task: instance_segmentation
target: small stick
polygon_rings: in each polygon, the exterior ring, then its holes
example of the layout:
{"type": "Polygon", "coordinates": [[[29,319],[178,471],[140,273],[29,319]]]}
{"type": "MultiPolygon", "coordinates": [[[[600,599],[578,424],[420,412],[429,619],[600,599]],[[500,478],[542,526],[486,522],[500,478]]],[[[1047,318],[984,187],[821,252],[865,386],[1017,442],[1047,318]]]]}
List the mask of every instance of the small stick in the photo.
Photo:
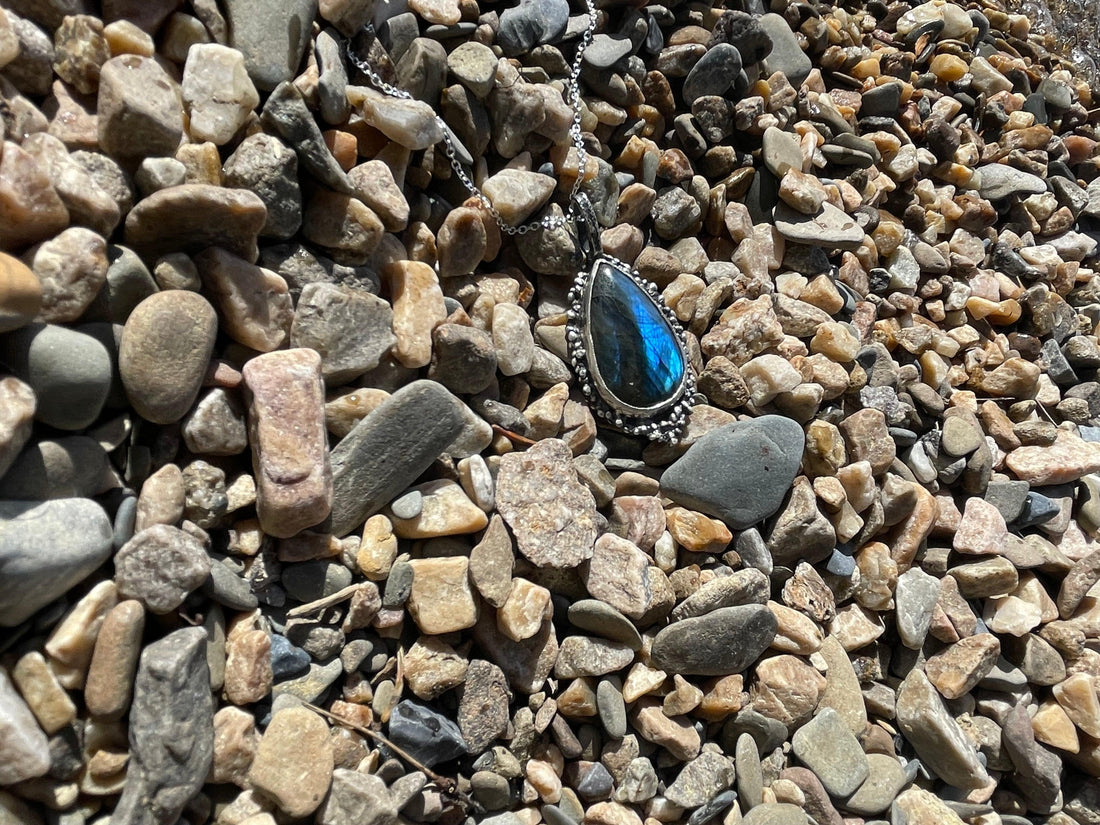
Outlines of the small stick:
{"type": "Polygon", "coordinates": [[[290,610],[286,614],[288,618],[294,618],[322,611],[341,603],[353,597],[358,590],[362,587],[362,583],[357,583],[348,586],[334,593],[309,603],[301,605],[290,610]]]}
{"type": "Polygon", "coordinates": [[[509,430],[499,425],[493,424],[492,427],[493,431],[508,438],[515,443],[527,446],[533,446],[536,442],[524,436],[509,430]]]}

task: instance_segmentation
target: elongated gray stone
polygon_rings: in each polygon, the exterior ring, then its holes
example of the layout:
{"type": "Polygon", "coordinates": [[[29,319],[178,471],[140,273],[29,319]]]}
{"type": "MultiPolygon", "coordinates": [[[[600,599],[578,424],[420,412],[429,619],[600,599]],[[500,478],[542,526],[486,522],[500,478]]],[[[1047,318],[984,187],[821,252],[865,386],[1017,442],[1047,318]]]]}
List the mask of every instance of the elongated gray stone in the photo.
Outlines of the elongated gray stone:
{"type": "Polygon", "coordinates": [[[185,805],[201,788],[211,765],[214,741],[214,706],[206,657],[207,633],[200,627],[188,627],[174,632],[147,647],[141,654],[130,715],[129,735],[131,754],[124,790],[111,819],[111,825],[170,825],[178,820],[185,805]]]}
{"type": "Polygon", "coordinates": [[[0,626],[11,627],[23,621],[40,608],[62,595],[101,565],[111,554],[113,530],[107,515],[97,503],[88,499],[62,499],[42,502],[26,501],[0,501],[0,626]]]}
{"type": "Polygon", "coordinates": [[[433,381],[418,380],[402,388],[356,425],[331,453],[334,492],[332,514],[332,532],[342,537],[359,526],[423,473],[460,433],[464,424],[461,403],[441,385],[433,381]]]}
{"type": "Polygon", "coordinates": [[[755,661],[774,639],[777,628],[776,616],[764,605],[743,605],[718,609],[704,615],[676,622],[661,630],[654,639],[651,658],[654,667],[683,675],[725,675],[739,673],[755,661]]]}

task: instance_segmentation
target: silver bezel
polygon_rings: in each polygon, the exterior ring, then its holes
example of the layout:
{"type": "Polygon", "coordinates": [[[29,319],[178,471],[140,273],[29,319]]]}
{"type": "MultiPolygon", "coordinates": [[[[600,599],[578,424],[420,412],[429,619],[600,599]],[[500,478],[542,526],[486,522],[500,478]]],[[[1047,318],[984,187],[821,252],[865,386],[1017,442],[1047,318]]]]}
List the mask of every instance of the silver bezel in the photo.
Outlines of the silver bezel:
{"type": "Polygon", "coordinates": [[[584,394],[595,414],[628,434],[644,436],[652,440],[671,442],[677,439],[687,421],[695,386],[695,379],[690,369],[685,336],[680,322],[661,298],[655,285],[641,277],[633,267],[612,256],[600,253],[588,269],[579,272],[570,291],[567,334],[570,358],[584,394]],[[678,387],[668,400],[650,407],[639,408],[621,401],[608,388],[594,363],[589,361],[588,352],[592,349],[594,332],[588,323],[587,315],[595,273],[600,265],[608,265],[628,275],[653,302],[669,324],[679,345],[685,368],[678,387]]]}

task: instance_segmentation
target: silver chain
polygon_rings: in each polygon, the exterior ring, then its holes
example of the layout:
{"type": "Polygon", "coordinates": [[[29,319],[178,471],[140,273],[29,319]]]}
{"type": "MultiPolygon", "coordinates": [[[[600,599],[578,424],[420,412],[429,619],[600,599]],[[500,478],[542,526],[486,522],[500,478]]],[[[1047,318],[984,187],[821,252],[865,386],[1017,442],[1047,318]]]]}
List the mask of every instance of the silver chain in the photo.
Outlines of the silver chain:
{"type": "MultiPolygon", "coordinates": [[[[477,186],[459,159],[458,154],[450,129],[440,115],[436,114],[435,119],[441,130],[446,154],[455,173],[464,185],[493,217],[503,232],[509,235],[524,235],[536,229],[552,230],[560,228],[577,218],[578,194],[582,185],[587,164],[587,154],[581,129],[582,109],[579,78],[582,68],[582,57],[593,39],[597,23],[595,0],[585,0],[589,21],[578,45],[565,90],[565,98],[574,111],[569,133],[577,153],[577,175],[570,193],[568,208],[563,216],[547,215],[538,220],[519,225],[511,225],[506,222],[488,197],[477,186]]],[[[392,97],[409,100],[415,99],[408,92],[387,82],[366,62],[353,53],[350,38],[346,47],[349,59],[369,80],[376,89],[392,97]]]]}

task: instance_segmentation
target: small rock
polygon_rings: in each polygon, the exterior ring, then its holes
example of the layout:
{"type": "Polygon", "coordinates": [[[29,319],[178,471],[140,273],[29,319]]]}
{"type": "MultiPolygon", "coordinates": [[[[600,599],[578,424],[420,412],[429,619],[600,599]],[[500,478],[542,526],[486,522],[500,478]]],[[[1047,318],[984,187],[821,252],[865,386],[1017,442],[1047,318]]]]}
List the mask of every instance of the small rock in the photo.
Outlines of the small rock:
{"type": "Polygon", "coordinates": [[[203,183],[188,183],[162,189],[139,201],[126,217],[126,242],[145,258],[155,259],[169,253],[192,252],[215,246],[250,261],[256,259],[258,252],[256,238],[265,225],[268,213],[262,199],[246,189],[230,189],[203,183]]]}
{"type": "Polygon", "coordinates": [[[246,69],[244,56],[237,49],[214,43],[199,43],[189,49],[181,83],[182,96],[189,114],[188,131],[195,141],[208,141],[220,146],[230,141],[259,103],[259,97],[246,69]]]}
{"type": "Polygon", "coordinates": [[[478,612],[468,578],[469,560],[463,557],[413,560],[409,562],[413,570],[412,588],[406,607],[422,633],[431,634],[449,633],[471,627],[477,622],[478,612]]]}
{"type": "Polygon", "coordinates": [[[661,630],[654,639],[652,657],[654,665],[664,670],[684,674],[711,675],[725,675],[740,672],[757,659],[774,638],[777,627],[775,616],[763,605],[744,605],[717,609],[705,615],[676,622],[661,630]],[[741,640],[735,648],[726,643],[731,634],[741,640]]]}
{"type": "Polygon", "coordinates": [[[328,725],[317,715],[305,708],[292,706],[280,710],[274,714],[259,743],[248,776],[249,784],[272,799],[281,811],[289,816],[299,818],[308,816],[318,809],[329,790],[333,775],[334,758],[328,725]]]}
{"type": "Polygon", "coordinates": [[[397,808],[385,783],[379,776],[341,768],[337,768],[333,771],[331,787],[328,795],[317,814],[317,825],[340,825],[347,822],[355,822],[361,825],[387,825],[397,819],[397,808]]]}
{"type": "Polygon", "coordinates": [[[210,561],[201,543],[187,532],[168,525],[157,524],[137,534],[118,551],[115,558],[115,580],[123,598],[136,598],[153,613],[164,614],[176,609],[192,591],[198,588],[206,578],[210,569],[210,561]]]}
{"type": "Polygon", "coordinates": [[[43,776],[50,770],[50,762],[48,741],[27,705],[16,690],[6,670],[0,668],[0,731],[4,732],[0,740],[0,782],[6,785],[43,776]]]}
{"type": "Polygon", "coordinates": [[[183,108],[179,86],[154,59],[133,55],[120,55],[109,60],[101,66],[97,103],[98,135],[100,148],[117,160],[136,160],[146,157],[172,157],[183,136],[182,112],[183,108]]]}
{"type": "Polygon", "coordinates": [[[831,796],[842,797],[854,793],[869,776],[869,768],[866,758],[856,738],[833,709],[827,707],[795,732],[792,741],[792,750],[799,760],[815,773],[831,796]]]}
{"type": "Polygon", "coordinates": [[[312,22],[318,5],[310,0],[296,0],[288,3],[272,2],[268,0],[229,0],[225,7],[231,46],[243,55],[249,75],[260,90],[272,90],[280,83],[294,77],[309,41],[312,22]]]}
{"type": "Polygon", "coordinates": [[[429,768],[467,753],[468,747],[458,726],[448,718],[425,706],[410,700],[405,700],[396,705],[391,713],[388,735],[393,742],[429,768]]]}
{"type": "Polygon", "coordinates": [[[257,487],[257,511],[265,533],[282,538],[287,538],[322,521],[329,515],[333,500],[333,474],[330,466],[324,422],[324,401],[320,356],[308,348],[268,352],[249,361],[242,372],[249,395],[249,423],[257,487]]]}

